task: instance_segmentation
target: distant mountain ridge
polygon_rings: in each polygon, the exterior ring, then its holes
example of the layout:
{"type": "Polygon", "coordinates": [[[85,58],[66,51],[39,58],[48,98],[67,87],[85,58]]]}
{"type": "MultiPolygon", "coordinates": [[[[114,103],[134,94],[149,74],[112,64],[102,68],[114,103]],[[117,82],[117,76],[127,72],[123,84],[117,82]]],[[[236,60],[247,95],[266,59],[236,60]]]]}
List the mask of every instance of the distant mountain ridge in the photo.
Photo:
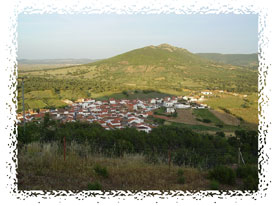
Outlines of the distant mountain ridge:
{"type": "Polygon", "coordinates": [[[245,66],[257,68],[259,63],[258,60],[258,55],[257,53],[247,54],[229,54],[211,53],[196,53],[198,56],[214,61],[218,63],[229,64],[237,66],[245,66]]]}
{"type": "Polygon", "coordinates": [[[85,64],[93,62],[98,61],[98,59],[91,59],[85,58],[79,59],[69,58],[67,59],[18,59],[18,63],[21,64],[85,64]]]}

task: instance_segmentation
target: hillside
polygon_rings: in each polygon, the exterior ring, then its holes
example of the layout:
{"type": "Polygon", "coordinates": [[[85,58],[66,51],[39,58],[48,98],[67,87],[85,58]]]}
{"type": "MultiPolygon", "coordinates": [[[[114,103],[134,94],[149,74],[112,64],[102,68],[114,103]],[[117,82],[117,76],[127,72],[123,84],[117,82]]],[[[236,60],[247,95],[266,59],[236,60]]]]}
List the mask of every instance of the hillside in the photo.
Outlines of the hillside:
{"type": "MultiPolygon", "coordinates": [[[[184,49],[165,44],[157,46],[149,46],[133,50],[113,57],[108,59],[101,60],[87,64],[70,66],[64,66],[60,68],[51,68],[27,70],[23,72],[19,70],[19,77],[25,77],[25,98],[26,108],[61,107],[66,105],[63,100],[68,99],[73,101],[79,98],[100,98],[128,91],[141,91],[152,90],[157,91],[156,98],[159,94],[182,95],[187,95],[197,91],[199,93],[203,90],[207,89],[214,90],[221,90],[246,94],[248,95],[257,92],[257,71],[246,67],[217,63],[201,57],[184,49]]],[[[21,80],[19,78],[18,91],[19,103],[18,105],[19,111],[22,107],[21,80]]],[[[224,106],[218,104],[220,98],[216,98],[215,101],[210,99],[214,106],[218,108],[224,106]]],[[[247,108],[243,108],[245,111],[240,112],[236,107],[236,115],[240,116],[239,113],[246,113],[247,108]]],[[[139,96],[144,96],[144,93],[135,93],[139,96]]],[[[125,95],[115,95],[126,98],[125,95]]],[[[244,100],[240,99],[240,106],[244,100]]],[[[257,115],[257,110],[253,114],[257,115]]]]}
{"type": "MultiPolygon", "coordinates": [[[[27,72],[21,75],[36,77],[40,77],[39,81],[42,85],[42,79],[56,79],[56,81],[62,80],[64,86],[68,80],[70,82],[80,80],[84,82],[82,90],[89,90],[90,94],[110,91],[117,92],[130,89],[152,89],[167,93],[181,92],[187,89],[191,90],[212,89],[217,89],[240,92],[257,91],[257,72],[244,67],[215,63],[192,53],[184,49],[171,46],[167,44],[162,44],[158,46],[149,46],[124,53],[111,58],[88,64],[51,69],[40,71],[27,72]]],[[[70,88],[73,83],[71,83],[67,86],[70,88]]],[[[58,87],[62,88],[59,83],[58,87]]]]}
{"type": "Polygon", "coordinates": [[[258,58],[258,54],[255,53],[251,54],[229,54],[211,53],[198,53],[195,55],[199,55],[199,56],[204,58],[218,63],[229,64],[237,66],[244,66],[256,69],[258,68],[258,63],[259,65],[258,58]]]}

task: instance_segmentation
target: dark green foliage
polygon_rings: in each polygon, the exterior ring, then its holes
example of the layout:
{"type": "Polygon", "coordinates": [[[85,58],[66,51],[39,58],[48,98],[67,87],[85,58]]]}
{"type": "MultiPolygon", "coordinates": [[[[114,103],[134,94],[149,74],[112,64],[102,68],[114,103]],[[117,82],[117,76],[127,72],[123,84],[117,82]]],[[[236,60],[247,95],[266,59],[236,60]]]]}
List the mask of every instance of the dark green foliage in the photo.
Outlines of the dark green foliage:
{"type": "Polygon", "coordinates": [[[230,112],[231,111],[225,108],[221,107],[219,108],[221,109],[225,112],[229,114],[233,114],[230,112]]]}
{"type": "Polygon", "coordinates": [[[125,95],[127,98],[129,95],[127,91],[123,91],[123,93],[122,91],[123,95],[125,95]]]}
{"type": "Polygon", "coordinates": [[[258,190],[258,186],[259,182],[258,178],[253,177],[253,176],[250,175],[248,176],[244,179],[244,183],[243,188],[245,190],[258,190]]]}
{"type": "Polygon", "coordinates": [[[177,172],[178,176],[183,176],[184,175],[184,171],[182,169],[178,169],[178,174],[177,172]]]}
{"type": "Polygon", "coordinates": [[[184,171],[181,169],[179,169],[177,174],[178,176],[177,182],[180,184],[184,184],[185,182],[184,171]]]}
{"type": "Polygon", "coordinates": [[[254,178],[258,178],[258,170],[257,166],[253,165],[245,165],[243,166],[239,166],[236,171],[237,177],[241,178],[245,178],[249,176],[253,177],[254,178]]]}
{"type": "Polygon", "coordinates": [[[219,182],[215,180],[212,180],[210,183],[210,190],[219,190],[219,182]]]}
{"type": "Polygon", "coordinates": [[[206,123],[210,123],[212,121],[208,119],[203,119],[202,122],[206,123]]]}
{"type": "Polygon", "coordinates": [[[208,123],[212,122],[216,124],[221,124],[222,126],[223,122],[218,119],[209,109],[195,109],[194,108],[193,113],[197,118],[195,118],[199,121],[203,121],[202,122],[208,123]]]}
{"type": "Polygon", "coordinates": [[[103,167],[98,164],[94,167],[94,169],[95,173],[100,176],[104,178],[108,178],[109,176],[109,174],[106,167],[103,167]]]}
{"type": "Polygon", "coordinates": [[[209,172],[209,178],[213,180],[216,180],[224,184],[234,185],[235,183],[236,175],[234,171],[232,169],[225,166],[219,166],[213,169],[209,172]]]}
{"type": "Polygon", "coordinates": [[[89,183],[87,187],[88,190],[102,190],[102,185],[100,183],[96,182],[92,183],[89,183]]]}
{"type": "Polygon", "coordinates": [[[141,91],[145,94],[148,94],[154,92],[154,90],[143,90],[141,91]]]}
{"type": "Polygon", "coordinates": [[[159,162],[159,160],[157,154],[153,152],[152,152],[145,154],[145,161],[148,163],[154,164],[158,164],[159,162]]]}
{"type": "MultiPolygon", "coordinates": [[[[239,141],[235,136],[228,139],[206,134],[200,134],[195,132],[188,128],[170,125],[168,126],[160,125],[149,133],[139,132],[133,128],[126,128],[122,130],[106,130],[97,124],[75,122],[63,124],[52,120],[45,116],[44,122],[38,123],[34,122],[26,123],[26,130],[24,134],[24,127],[19,125],[18,130],[18,144],[21,145],[36,141],[49,142],[55,141],[63,144],[64,135],[68,144],[74,141],[79,144],[88,144],[91,154],[101,154],[110,157],[121,157],[125,154],[144,154],[148,162],[155,163],[162,161],[167,163],[169,158],[169,150],[171,155],[171,160],[174,164],[195,167],[208,168],[212,168],[218,165],[225,164],[232,164],[237,162],[237,152],[239,141]]],[[[236,132],[237,137],[241,137],[241,150],[245,161],[250,163],[257,164],[257,132],[245,131],[247,132],[236,132]]]]}
{"type": "Polygon", "coordinates": [[[174,113],[173,112],[171,116],[173,117],[177,117],[178,116],[176,110],[174,113]]]}
{"type": "Polygon", "coordinates": [[[152,117],[150,115],[149,119],[152,119],[154,123],[155,123],[159,125],[163,125],[165,121],[166,120],[158,118],[152,117]]]}
{"type": "Polygon", "coordinates": [[[221,131],[217,131],[219,132],[216,132],[216,135],[220,137],[225,137],[225,133],[221,131]]]}
{"type": "Polygon", "coordinates": [[[231,142],[233,143],[234,141],[235,145],[233,146],[240,146],[241,151],[244,159],[247,164],[257,163],[258,157],[258,132],[256,131],[252,131],[238,130],[236,131],[235,132],[235,137],[231,142]]]}
{"type": "Polygon", "coordinates": [[[185,184],[185,180],[184,176],[181,176],[180,178],[179,176],[177,182],[180,184],[185,184]]]}
{"type": "Polygon", "coordinates": [[[258,188],[258,182],[259,184],[258,175],[258,170],[257,165],[246,165],[242,166],[239,166],[236,171],[237,177],[243,179],[243,184],[244,182],[243,189],[246,190],[257,190],[258,188]]]}
{"type": "Polygon", "coordinates": [[[222,124],[216,124],[217,127],[222,128],[225,126],[222,124]]]}

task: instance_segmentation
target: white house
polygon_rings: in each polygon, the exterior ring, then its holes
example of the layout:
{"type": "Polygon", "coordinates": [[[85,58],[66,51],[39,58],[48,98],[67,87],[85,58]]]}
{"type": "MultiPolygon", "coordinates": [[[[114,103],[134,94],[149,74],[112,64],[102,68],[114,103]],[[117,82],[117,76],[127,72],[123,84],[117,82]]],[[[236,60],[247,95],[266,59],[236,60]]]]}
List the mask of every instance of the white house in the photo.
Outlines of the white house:
{"type": "Polygon", "coordinates": [[[102,101],[96,101],[95,103],[98,105],[102,105],[102,101]]]}
{"type": "Polygon", "coordinates": [[[152,104],[156,104],[156,99],[151,99],[150,103],[152,104]]]}
{"type": "Polygon", "coordinates": [[[188,105],[177,103],[179,104],[175,104],[174,107],[180,109],[185,109],[190,108],[190,105],[188,105]]]}
{"type": "Polygon", "coordinates": [[[159,104],[162,103],[163,99],[161,98],[162,99],[158,99],[155,101],[159,104]]]}
{"type": "Polygon", "coordinates": [[[83,104],[82,102],[82,108],[88,108],[89,104],[88,102],[84,102],[83,104]]]}
{"type": "Polygon", "coordinates": [[[116,100],[114,99],[110,99],[109,102],[111,104],[116,104],[116,100]]]}
{"type": "Polygon", "coordinates": [[[166,110],[167,113],[174,113],[175,111],[176,110],[172,107],[167,107],[166,110]]]}
{"type": "Polygon", "coordinates": [[[171,107],[175,104],[173,102],[169,102],[165,101],[163,104],[164,107],[171,107]]]}
{"type": "Polygon", "coordinates": [[[142,124],[142,125],[135,126],[137,127],[135,128],[139,131],[146,131],[144,132],[149,133],[152,129],[148,126],[142,124]]]}

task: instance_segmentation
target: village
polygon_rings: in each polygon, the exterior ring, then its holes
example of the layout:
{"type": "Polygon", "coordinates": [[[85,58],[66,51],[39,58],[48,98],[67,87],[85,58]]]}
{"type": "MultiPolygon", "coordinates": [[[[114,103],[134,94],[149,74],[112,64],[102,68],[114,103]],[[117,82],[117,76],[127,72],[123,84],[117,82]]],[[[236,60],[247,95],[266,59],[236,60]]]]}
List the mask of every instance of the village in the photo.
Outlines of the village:
{"type": "MultiPolygon", "coordinates": [[[[177,109],[187,109],[192,108],[199,109],[210,108],[205,104],[199,103],[201,99],[197,99],[190,96],[175,96],[162,98],[153,98],[145,100],[136,99],[132,100],[124,99],[118,100],[111,98],[107,101],[101,101],[93,99],[79,99],[75,102],[71,102],[71,104],[64,108],[50,109],[29,110],[25,112],[25,122],[35,121],[39,123],[42,120],[46,113],[49,113],[51,119],[59,121],[64,123],[69,122],[74,122],[78,121],[82,122],[97,123],[107,130],[118,129],[122,129],[128,127],[134,127],[139,131],[143,131],[148,133],[154,128],[158,126],[157,124],[148,117],[153,116],[155,110],[161,107],[165,108],[165,114],[171,114],[175,113],[177,109]]],[[[23,113],[18,113],[18,119],[22,124],[24,121],[23,113]]]]}

